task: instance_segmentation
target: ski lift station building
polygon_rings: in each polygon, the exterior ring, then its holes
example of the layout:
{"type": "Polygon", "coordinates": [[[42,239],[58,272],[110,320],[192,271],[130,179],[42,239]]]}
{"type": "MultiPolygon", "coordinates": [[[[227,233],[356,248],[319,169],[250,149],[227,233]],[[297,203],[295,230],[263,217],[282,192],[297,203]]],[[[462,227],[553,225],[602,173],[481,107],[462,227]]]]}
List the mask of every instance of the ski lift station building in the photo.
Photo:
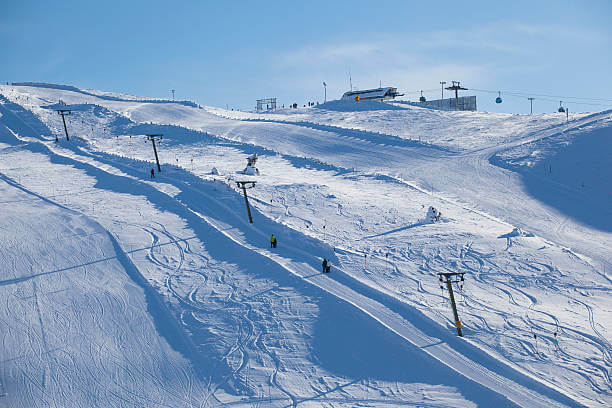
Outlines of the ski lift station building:
{"type": "Polygon", "coordinates": [[[354,91],[349,91],[344,93],[341,99],[344,100],[352,100],[356,101],[365,100],[378,100],[380,101],[388,99],[393,99],[398,96],[402,96],[403,95],[398,93],[397,88],[389,87],[385,87],[383,88],[379,88],[366,90],[354,91]]]}

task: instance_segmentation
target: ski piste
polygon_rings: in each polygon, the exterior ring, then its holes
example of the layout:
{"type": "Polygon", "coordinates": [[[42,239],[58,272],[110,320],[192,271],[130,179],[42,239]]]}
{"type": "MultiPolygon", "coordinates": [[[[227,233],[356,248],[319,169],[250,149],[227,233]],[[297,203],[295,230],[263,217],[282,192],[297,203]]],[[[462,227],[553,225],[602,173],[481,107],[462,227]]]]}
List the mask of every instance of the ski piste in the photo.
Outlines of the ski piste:
{"type": "MultiPolygon", "coordinates": [[[[150,321],[149,344],[159,343],[147,356],[169,355],[177,385],[156,392],[152,401],[140,389],[154,389],[155,375],[140,379],[91,364],[88,376],[75,367],[79,388],[94,387],[93,397],[78,395],[76,406],[105,400],[174,405],[301,405],[315,402],[341,406],[359,401],[375,405],[450,406],[604,406],[609,399],[609,343],[604,325],[609,313],[596,320],[599,292],[609,294],[609,280],[597,265],[607,261],[608,233],[599,232],[595,244],[574,231],[588,230],[569,218],[553,231],[555,211],[546,207],[547,221],[524,222],[521,214],[545,207],[531,198],[504,212],[504,196],[479,201],[480,195],[459,196],[452,174],[466,175],[470,163],[478,170],[479,189],[500,194],[494,186],[516,176],[488,161],[499,152],[557,137],[609,129],[610,112],[579,116],[569,126],[544,116],[540,125],[491,148],[459,149],[351,129],[344,135],[342,127],[288,119],[287,123],[219,117],[213,110],[168,103],[95,98],[95,93],[40,87],[2,87],[3,188],[17,215],[39,205],[65,219],[76,219],[88,233],[77,236],[97,236],[106,253],[55,266],[52,260],[33,275],[32,260],[51,256],[36,247],[24,249],[24,261],[0,285],[15,302],[33,298],[41,336],[25,333],[23,338],[39,353],[2,356],[24,374],[11,384],[5,370],[0,379],[15,407],[59,397],[62,384],[54,365],[59,329],[57,303],[70,301],[77,291],[66,292],[60,274],[116,261],[112,280],[131,281],[142,289],[140,321],[150,321]],[[562,279],[569,267],[579,271],[591,296],[570,298],[585,312],[584,327],[558,307],[552,314],[546,307],[545,290],[514,288],[510,281],[484,279],[507,266],[528,271],[525,255],[562,279]],[[373,357],[361,356],[380,378],[342,367],[318,341],[336,331],[315,329],[324,316],[349,331],[356,324],[383,344],[381,353],[401,351],[395,363],[414,375],[385,376],[382,372],[400,370],[393,365],[377,367],[373,357]],[[467,304],[461,311],[467,338],[456,339],[447,306],[442,307],[435,273],[454,264],[469,270],[467,304]],[[240,193],[233,186],[246,155],[257,149],[261,174],[252,198],[254,225],[248,223],[240,193]],[[67,121],[77,138],[54,143],[57,119],[47,107],[59,99],[84,112],[67,121]],[[166,133],[159,153],[165,170],[150,181],[147,172],[152,162],[150,149],[139,136],[151,129],[166,133]],[[429,188],[428,180],[398,168],[406,166],[408,156],[413,167],[423,170],[428,162],[450,178],[429,188]],[[443,210],[441,223],[423,222],[430,203],[443,210]],[[579,366],[590,385],[573,386],[570,367],[579,366]],[[377,210],[357,201],[375,191],[390,198],[376,201],[377,210]],[[552,326],[561,325],[561,351],[553,351],[552,326]],[[25,370],[32,365],[34,354],[43,378],[35,382],[25,370]],[[319,274],[323,255],[334,261],[334,274],[319,274]],[[527,239],[518,235],[500,239],[518,226],[533,233],[527,239]],[[269,249],[270,231],[279,237],[279,247],[269,249]],[[536,255],[543,246],[550,252],[547,264],[536,255]],[[541,340],[538,354],[531,340],[534,329],[541,340]],[[505,302],[490,294],[491,285],[506,296],[505,302]],[[517,342],[489,344],[487,340],[505,337],[517,342]],[[214,165],[229,179],[208,174],[214,165]],[[375,157],[386,157],[384,165],[374,168],[375,157]],[[386,252],[391,253],[391,272],[387,272],[386,252]],[[407,195],[406,209],[395,199],[407,195]],[[104,384],[97,377],[121,379],[104,384]],[[24,389],[29,391],[20,396],[10,389],[24,389]],[[436,237],[436,245],[420,243],[436,237]]],[[[138,349],[129,343],[130,353],[110,353],[101,348],[86,355],[69,341],[61,344],[72,359],[112,356],[126,374],[138,349]]],[[[364,353],[367,337],[361,329],[342,344],[364,353]]],[[[51,232],[60,223],[31,216],[32,224],[51,232]]],[[[556,287],[562,296],[579,286],[572,281],[556,287]]],[[[78,321],[79,315],[62,308],[65,322],[78,321]]],[[[118,333],[131,323],[118,324],[115,317],[107,321],[118,333]]],[[[551,288],[548,274],[528,275],[551,288]]],[[[130,317],[110,299],[106,308],[130,317]]],[[[4,353],[23,351],[16,339],[4,353]]],[[[78,246],[54,250],[79,254],[78,246]]],[[[90,285],[87,270],[79,288],[90,285]]],[[[3,243],[3,254],[17,250],[3,243]]],[[[225,116],[252,114],[223,112],[225,116]]]]}

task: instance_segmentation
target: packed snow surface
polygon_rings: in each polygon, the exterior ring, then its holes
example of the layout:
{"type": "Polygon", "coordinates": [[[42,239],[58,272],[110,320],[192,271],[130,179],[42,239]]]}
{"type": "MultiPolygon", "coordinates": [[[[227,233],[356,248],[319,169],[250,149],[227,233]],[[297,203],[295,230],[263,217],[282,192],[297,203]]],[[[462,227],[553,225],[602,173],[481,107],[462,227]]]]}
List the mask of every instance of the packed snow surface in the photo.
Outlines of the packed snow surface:
{"type": "Polygon", "coordinates": [[[0,86],[0,254],[1,330],[0,407],[39,407],[141,406],[152,407],[367,407],[608,407],[612,405],[611,295],[612,199],[611,165],[612,111],[569,115],[522,115],[438,111],[400,104],[335,101],[319,106],[257,114],[58,85],[28,83],[17,86],[0,86]],[[458,338],[448,292],[438,273],[464,272],[464,281],[453,284],[463,336],[458,338]],[[247,193],[254,223],[249,223],[242,190],[235,181],[255,181],[247,193]],[[157,147],[163,171],[158,172],[148,134],[164,134],[157,147]],[[69,141],[57,111],[60,101],[73,112],[66,117],[69,141]],[[258,173],[244,174],[245,160],[256,152],[258,173]],[[323,257],[331,261],[331,274],[320,273],[323,257]],[[277,236],[278,248],[270,248],[270,234],[277,236]]]}

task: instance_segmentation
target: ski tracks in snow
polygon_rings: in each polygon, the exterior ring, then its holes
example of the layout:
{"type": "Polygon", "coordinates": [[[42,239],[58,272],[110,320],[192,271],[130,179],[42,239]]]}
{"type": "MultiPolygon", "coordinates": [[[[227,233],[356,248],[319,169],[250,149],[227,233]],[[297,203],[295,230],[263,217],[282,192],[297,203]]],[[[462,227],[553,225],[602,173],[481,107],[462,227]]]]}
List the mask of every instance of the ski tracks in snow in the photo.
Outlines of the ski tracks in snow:
{"type": "MultiPolygon", "coordinates": [[[[373,299],[359,293],[361,288],[349,279],[342,282],[323,281],[319,278],[306,278],[318,269],[294,263],[291,258],[286,258],[275,255],[246,241],[240,234],[240,230],[228,230],[213,219],[202,214],[197,215],[226,237],[245,248],[271,259],[292,273],[312,283],[316,286],[350,303],[378,321],[386,327],[414,344],[431,345],[431,341],[436,339],[427,339],[414,335],[419,331],[402,318],[389,311],[386,304],[388,299],[383,296],[373,299]]],[[[509,381],[460,356],[443,345],[427,347],[426,352],[448,365],[459,372],[523,405],[529,401],[534,404],[541,403],[541,406],[558,405],[509,381]]],[[[150,226],[144,229],[151,235],[152,243],[148,256],[154,264],[171,272],[167,282],[169,288],[178,298],[183,296],[172,290],[172,277],[179,274],[185,259],[185,252],[181,245],[176,243],[179,254],[178,259],[159,257],[154,250],[161,235],[176,242],[176,238],[166,231],[164,227],[154,228],[150,226]]],[[[235,342],[222,357],[227,360],[235,353],[240,354],[233,375],[237,375],[248,366],[248,354],[244,349],[244,345],[254,338],[254,324],[248,317],[250,310],[247,310],[245,320],[238,323],[239,334],[235,342]]],[[[280,388],[276,380],[278,369],[278,362],[271,380],[280,388]]],[[[186,301],[192,303],[196,292],[189,292],[186,301]]],[[[106,169],[107,165],[101,166],[92,161],[93,166],[106,169]]],[[[303,258],[304,254],[297,252],[295,259],[303,258]]],[[[180,188],[184,191],[189,188],[181,183],[180,188]]],[[[296,398],[287,393],[296,406],[296,398]]],[[[274,352],[269,354],[274,360],[274,352]]],[[[482,263],[479,272],[482,273],[482,263]]],[[[233,299],[230,293],[229,300],[233,299]]]]}

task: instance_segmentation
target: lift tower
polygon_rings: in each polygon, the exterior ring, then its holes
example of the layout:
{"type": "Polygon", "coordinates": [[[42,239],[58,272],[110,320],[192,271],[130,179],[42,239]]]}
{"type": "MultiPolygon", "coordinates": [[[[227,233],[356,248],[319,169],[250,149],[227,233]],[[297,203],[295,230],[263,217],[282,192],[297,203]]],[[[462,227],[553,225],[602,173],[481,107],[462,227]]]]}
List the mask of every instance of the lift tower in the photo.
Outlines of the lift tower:
{"type": "Polygon", "coordinates": [[[530,102],[530,116],[533,112],[533,100],[536,98],[532,97],[529,97],[527,98],[530,102]]]}
{"type": "Polygon", "coordinates": [[[71,114],[71,110],[67,109],[58,109],[57,111],[59,115],[63,116],[62,117],[65,133],[67,141],[69,141],[69,137],[65,120],[65,115],[69,115],[71,114]]]}
{"type": "Polygon", "coordinates": [[[155,142],[156,140],[160,141],[163,137],[163,135],[161,134],[147,134],[147,140],[151,141],[153,148],[156,161],[158,170],[158,172],[161,172],[161,169],[159,161],[158,156],[157,150],[155,142]]]}
{"type": "Polygon", "coordinates": [[[250,223],[253,223],[253,221],[251,213],[246,189],[255,187],[255,181],[236,181],[238,187],[242,188],[244,194],[246,206],[250,223]],[[248,188],[247,185],[251,185],[248,188]]]}
{"type": "Polygon", "coordinates": [[[460,82],[458,81],[452,81],[453,85],[445,88],[446,90],[455,91],[456,104],[458,110],[459,109],[458,98],[458,90],[467,90],[469,89],[460,86],[460,82]]]}
{"type": "Polygon", "coordinates": [[[460,272],[451,272],[449,273],[438,273],[440,284],[444,282],[446,283],[450,298],[456,326],[458,335],[462,337],[461,323],[459,319],[454,296],[453,292],[452,283],[463,283],[464,279],[463,275],[466,273],[460,272]]]}

